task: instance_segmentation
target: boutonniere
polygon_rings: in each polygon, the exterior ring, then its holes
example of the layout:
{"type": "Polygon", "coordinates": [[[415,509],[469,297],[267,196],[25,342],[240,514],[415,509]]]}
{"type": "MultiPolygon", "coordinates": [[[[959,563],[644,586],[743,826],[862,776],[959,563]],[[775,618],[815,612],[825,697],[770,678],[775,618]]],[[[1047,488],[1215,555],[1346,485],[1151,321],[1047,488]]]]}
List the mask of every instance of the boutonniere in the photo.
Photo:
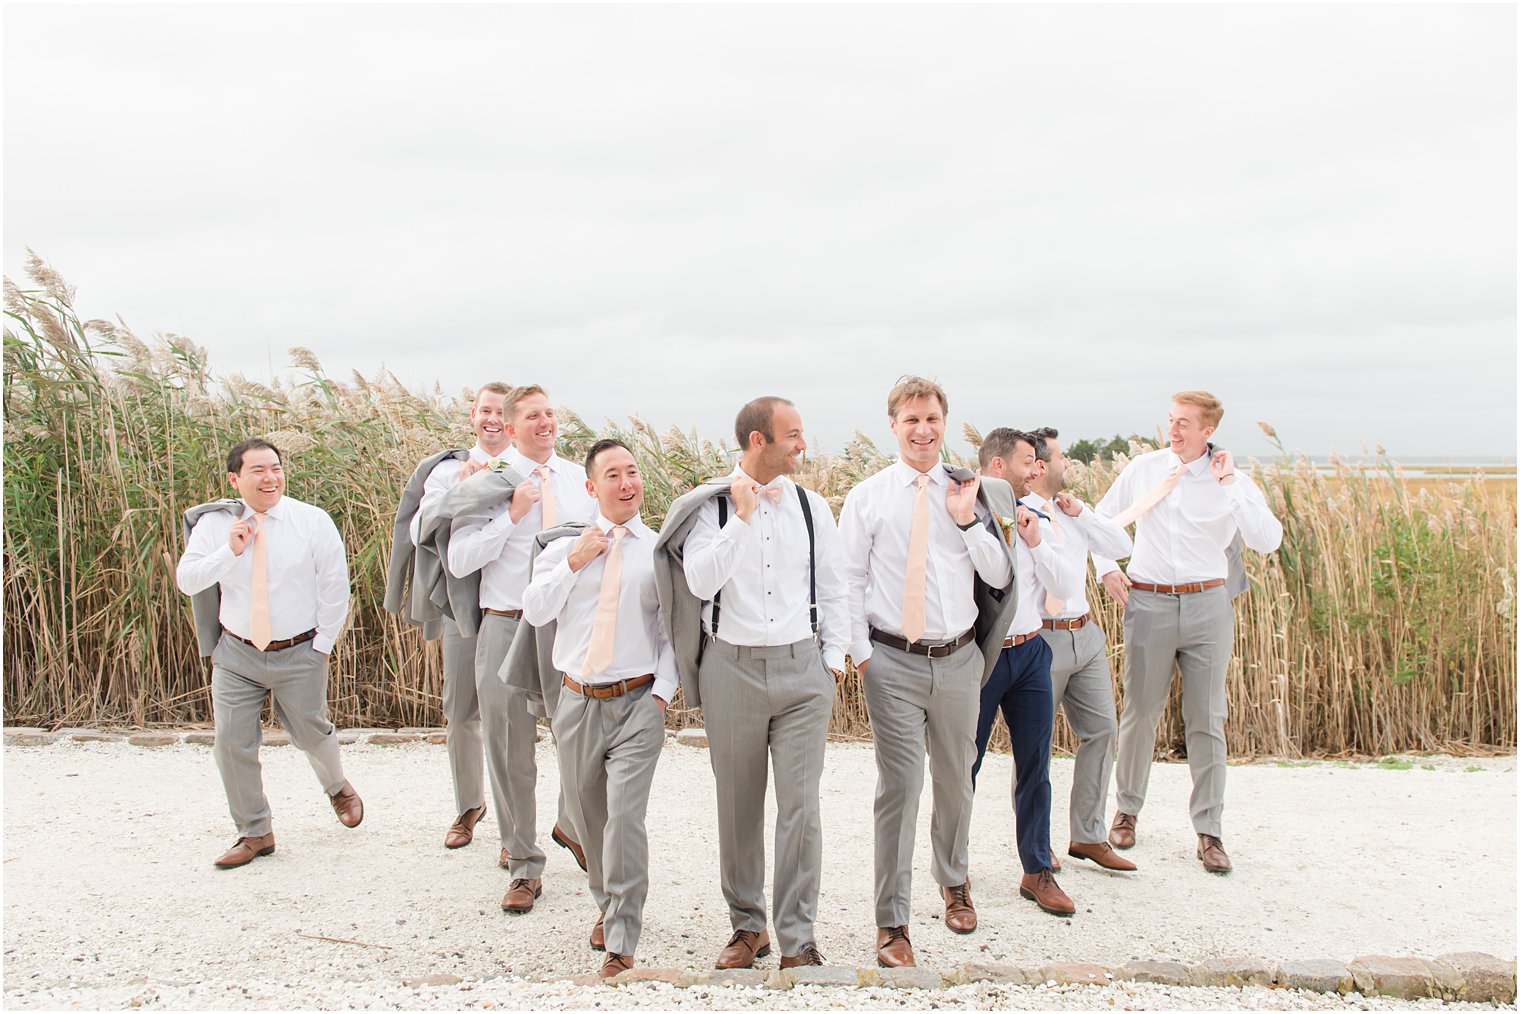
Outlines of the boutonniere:
{"type": "Polygon", "coordinates": [[[1016,527],[1016,520],[1008,517],[998,516],[997,520],[1006,543],[1011,545],[1016,527]]]}
{"type": "Polygon", "coordinates": [[[510,467],[504,459],[492,459],[487,464],[487,468],[494,471],[503,471],[510,467]]]}

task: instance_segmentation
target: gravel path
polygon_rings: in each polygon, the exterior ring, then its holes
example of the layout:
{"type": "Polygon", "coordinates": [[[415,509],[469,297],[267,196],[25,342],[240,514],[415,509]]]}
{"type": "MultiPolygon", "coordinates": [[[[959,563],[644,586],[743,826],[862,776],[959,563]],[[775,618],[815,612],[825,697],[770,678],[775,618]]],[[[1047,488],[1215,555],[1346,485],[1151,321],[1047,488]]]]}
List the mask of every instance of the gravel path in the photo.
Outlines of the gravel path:
{"type": "MultiPolygon", "coordinates": [[[[684,990],[653,982],[610,991],[541,980],[591,972],[599,961],[584,943],[596,910],[569,854],[551,846],[543,898],[530,916],[508,917],[497,906],[506,886],[492,817],[471,847],[450,853],[440,845],[452,812],[443,746],[345,746],[347,772],[367,803],[365,823],[351,832],[337,823],[294,747],[265,748],[265,771],[280,851],[239,871],[216,871],[210,861],[234,838],[209,748],[179,745],[153,750],[115,743],[64,743],[4,750],[4,976],[7,1007],[104,1006],[234,1007],[689,1006],[708,1008],[926,1005],[927,993],[799,987],[789,992],[706,986],[684,990]],[[430,975],[459,978],[438,986],[403,986],[430,975]]],[[[1126,878],[1072,862],[1060,880],[1079,906],[1075,919],[1055,920],[1018,897],[1010,815],[1010,759],[996,754],[984,768],[972,832],[972,877],[982,929],[964,938],[945,931],[928,866],[926,792],[914,884],[914,941],[921,965],[948,969],[966,962],[1124,961],[1245,956],[1273,959],[1486,951],[1508,960],[1516,956],[1515,760],[1418,759],[1412,766],[1251,764],[1231,767],[1226,841],[1238,872],[1226,879],[1205,874],[1192,854],[1186,765],[1157,765],[1133,857],[1142,871],[1126,878]]],[[[649,818],[653,870],[640,965],[707,969],[730,928],[718,884],[712,777],[705,750],[670,743],[660,761],[649,818]]],[[[832,965],[873,965],[871,807],[875,773],[869,745],[833,745],[824,775],[825,865],[818,943],[832,965]]],[[[1338,1007],[1347,999],[1281,990],[1204,990],[1126,983],[1103,987],[963,986],[934,993],[939,1006],[1185,1006],[1338,1007]]],[[[1057,827],[1064,831],[1071,762],[1053,763],[1057,827]]],[[[554,752],[540,744],[541,787],[553,784],[554,752]]],[[[553,792],[540,789],[541,829],[552,822],[553,792]]],[[[1394,1000],[1357,1000],[1358,1005],[1416,1006],[1394,1000]]]]}

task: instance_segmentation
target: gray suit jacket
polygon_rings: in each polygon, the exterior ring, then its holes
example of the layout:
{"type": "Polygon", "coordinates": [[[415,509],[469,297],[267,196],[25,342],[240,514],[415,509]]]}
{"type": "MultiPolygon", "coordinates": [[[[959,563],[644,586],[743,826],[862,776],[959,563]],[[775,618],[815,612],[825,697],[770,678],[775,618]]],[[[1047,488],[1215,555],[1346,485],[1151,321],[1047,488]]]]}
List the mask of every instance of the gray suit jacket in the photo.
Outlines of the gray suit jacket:
{"type": "MultiPolygon", "coordinates": [[[[219,615],[221,594],[219,583],[214,583],[191,597],[192,612],[199,652],[202,657],[210,657],[220,639],[222,630],[219,615]]],[[[245,505],[243,500],[227,498],[198,505],[183,512],[183,537],[187,545],[192,530],[201,518],[212,512],[226,511],[240,517],[245,505]]]]}
{"type": "MultiPolygon", "coordinates": [[[[551,715],[556,706],[561,686],[561,675],[553,664],[552,655],[558,622],[551,622],[537,627],[523,620],[519,626],[498,675],[512,690],[527,695],[530,712],[541,717],[551,715]]],[[[581,522],[573,522],[542,531],[534,539],[530,554],[530,570],[544,548],[556,539],[578,535],[591,525],[581,522]]]]}
{"type": "Polygon", "coordinates": [[[447,567],[448,551],[454,521],[486,510],[509,499],[523,478],[509,466],[480,471],[452,487],[435,506],[423,512],[420,523],[413,597],[420,590],[425,591],[428,600],[457,625],[461,635],[467,638],[476,636],[481,616],[479,601],[480,574],[478,570],[461,578],[454,576],[447,567]]]}
{"type": "Polygon", "coordinates": [[[413,595],[415,590],[437,584],[439,560],[430,553],[419,553],[411,538],[410,527],[424,494],[426,481],[436,466],[448,459],[462,460],[468,458],[469,451],[457,448],[451,448],[425,458],[417,467],[403,490],[397,510],[390,556],[388,565],[383,606],[387,611],[401,615],[406,621],[422,628],[424,640],[434,640],[442,635],[442,612],[425,594],[413,595]],[[416,572],[419,565],[430,582],[417,579],[416,572]]]}
{"type": "MultiPolygon", "coordinates": [[[[1010,563],[1011,575],[1009,584],[1001,588],[990,586],[977,574],[974,581],[974,599],[978,612],[975,628],[976,642],[984,657],[983,685],[989,679],[996,665],[1018,602],[1017,553],[1011,539],[1018,536],[1005,532],[998,519],[1015,517],[1016,502],[1011,485],[1003,480],[983,475],[979,489],[977,519],[995,535],[1004,546],[1010,563]]],[[[963,483],[975,475],[969,469],[946,467],[952,478],[963,483]]]]}
{"type": "Polygon", "coordinates": [[[732,475],[706,480],[676,500],[667,512],[655,546],[655,578],[665,633],[673,651],[686,705],[694,708],[701,705],[698,683],[701,656],[705,640],[701,619],[703,601],[690,591],[684,572],[684,544],[698,516],[698,508],[715,496],[726,494],[732,484],[732,475]]]}

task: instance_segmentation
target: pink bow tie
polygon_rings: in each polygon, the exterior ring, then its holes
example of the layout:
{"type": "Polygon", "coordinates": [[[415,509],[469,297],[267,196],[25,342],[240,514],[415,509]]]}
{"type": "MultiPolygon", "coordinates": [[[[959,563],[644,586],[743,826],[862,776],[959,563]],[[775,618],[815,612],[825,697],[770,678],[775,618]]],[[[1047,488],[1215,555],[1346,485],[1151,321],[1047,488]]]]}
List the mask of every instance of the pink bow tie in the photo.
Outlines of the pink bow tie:
{"type": "Polygon", "coordinates": [[[783,494],[782,488],[779,485],[759,487],[758,493],[767,498],[774,504],[780,504],[783,494]]]}

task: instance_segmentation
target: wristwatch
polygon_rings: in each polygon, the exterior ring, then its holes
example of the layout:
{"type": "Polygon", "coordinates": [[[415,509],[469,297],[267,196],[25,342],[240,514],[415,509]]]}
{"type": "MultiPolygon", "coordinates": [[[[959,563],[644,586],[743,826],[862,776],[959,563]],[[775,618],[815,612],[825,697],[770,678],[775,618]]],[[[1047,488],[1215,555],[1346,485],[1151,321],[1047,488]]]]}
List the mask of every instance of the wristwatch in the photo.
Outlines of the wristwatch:
{"type": "Polygon", "coordinates": [[[968,531],[977,525],[978,523],[977,519],[973,518],[971,521],[965,524],[958,524],[957,527],[962,531],[968,531]]]}

